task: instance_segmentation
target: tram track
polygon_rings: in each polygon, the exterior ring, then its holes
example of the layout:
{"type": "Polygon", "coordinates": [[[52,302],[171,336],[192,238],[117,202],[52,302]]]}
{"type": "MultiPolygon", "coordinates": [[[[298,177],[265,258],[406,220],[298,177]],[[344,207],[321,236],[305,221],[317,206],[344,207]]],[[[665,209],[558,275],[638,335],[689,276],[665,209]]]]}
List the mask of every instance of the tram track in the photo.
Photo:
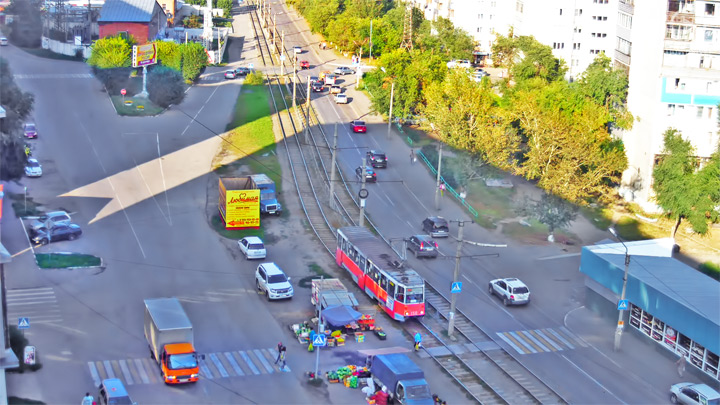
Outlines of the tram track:
{"type": "MultiPolygon", "coordinates": [[[[423,328],[425,351],[476,401],[483,404],[547,403],[551,404],[568,403],[563,398],[523,365],[459,310],[455,311],[456,340],[451,342],[443,332],[447,327],[449,301],[426,281],[426,316],[413,322],[406,322],[402,327],[412,335],[419,328],[423,328]]],[[[311,104],[308,111],[306,106],[297,100],[293,111],[288,104],[288,97],[291,105],[293,96],[276,72],[266,73],[270,92],[282,135],[295,186],[304,212],[312,229],[328,252],[334,257],[337,238],[337,228],[347,225],[355,225],[360,213],[360,205],[348,186],[349,182],[337,162],[335,168],[338,175],[332,197],[329,192],[332,151],[332,145],[322,125],[319,114],[311,104]]],[[[271,66],[276,67],[271,50],[255,8],[251,13],[253,26],[264,63],[263,41],[271,66]],[[256,21],[261,26],[262,42],[258,34],[256,21]]],[[[299,77],[295,75],[291,64],[285,75],[298,77],[296,94],[302,102],[309,96],[299,77]]],[[[397,252],[366,215],[367,226],[383,239],[393,250],[397,252]]],[[[287,60],[291,60],[295,55],[281,49],[287,60]]],[[[282,58],[276,58],[283,64],[282,58]]]]}

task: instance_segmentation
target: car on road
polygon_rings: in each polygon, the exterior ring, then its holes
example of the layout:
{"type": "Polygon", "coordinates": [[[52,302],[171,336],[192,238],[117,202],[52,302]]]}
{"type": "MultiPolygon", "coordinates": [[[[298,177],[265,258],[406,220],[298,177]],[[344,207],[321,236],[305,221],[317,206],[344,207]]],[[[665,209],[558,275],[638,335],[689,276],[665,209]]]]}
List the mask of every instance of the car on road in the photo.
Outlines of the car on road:
{"type": "Polygon", "coordinates": [[[53,211],[45,214],[32,221],[29,228],[31,235],[37,230],[43,228],[50,228],[57,225],[67,225],[71,223],[71,217],[67,212],[63,211],[53,211]]]}
{"type": "Polygon", "coordinates": [[[236,77],[236,75],[235,70],[226,70],[224,74],[225,79],[235,79],[236,77]]]}
{"type": "Polygon", "coordinates": [[[366,153],[366,157],[369,164],[374,168],[386,168],[388,160],[385,153],[383,151],[375,150],[371,150],[366,153]]]}
{"type": "Polygon", "coordinates": [[[102,405],[138,405],[130,397],[121,380],[116,378],[112,378],[110,379],[104,379],[99,386],[98,404],[102,405]]]}
{"type": "Polygon", "coordinates": [[[8,39],[5,37],[0,37],[0,46],[7,46],[9,43],[8,39]]]}
{"type": "Polygon", "coordinates": [[[335,74],[340,75],[344,75],[353,74],[356,72],[350,68],[346,66],[339,66],[341,67],[337,67],[334,71],[335,74]]]}
{"type": "Polygon", "coordinates": [[[527,304],[530,300],[530,292],[527,286],[523,282],[516,278],[504,278],[502,279],[496,279],[489,282],[489,293],[496,295],[500,298],[505,306],[527,304]]]}
{"type": "Polygon", "coordinates": [[[247,67],[239,67],[235,69],[235,75],[236,77],[241,76],[245,76],[250,73],[251,73],[251,69],[250,69],[247,67]]]}
{"type": "Polygon", "coordinates": [[[311,85],[313,92],[323,92],[324,90],[324,86],[321,82],[317,81],[314,82],[313,81],[311,85]]]}
{"type": "Polygon", "coordinates": [[[330,94],[338,94],[342,93],[342,88],[338,85],[334,85],[330,87],[330,94]]]}
{"type": "Polygon", "coordinates": [[[319,80],[324,82],[326,76],[331,75],[332,73],[331,71],[325,70],[326,71],[321,71],[319,75],[319,80]]]}
{"type": "Polygon", "coordinates": [[[38,137],[38,132],[35,124],[33,123],[25,123],[23,127],[25,137],[30,139],[34,139],[38,137]]]}
{"type": "Polygon", "coordinates": [[[717,391],[705,384],[698,384],[687,382],[671,385],[670,392],[670,401],[674,404],[701,405],[720,405],[720,395],[717,391]]]}
{"type": "Polygon", "coordinates": [[[70,223],[72,224],[55,225],[49,228],[40,228],[34,232],[34,236],[31,237],[32,242],[43,245],[62,240],[73,240],[78,238],[83,233],[79,225],[70,223]]]}
{"type": "Polygon", "coordinates": [[[434,237],[449,237],[449,229],[447,220],[445,218],[437,216],[432,216],[427,218],[423,221],[422,226],[423,230],[431,236],[434,237]]]}
{"type": "Polygon", "coordinates": [[[247,260],[254,259],[262,259],[266,258],[266,249],[263,242],[259,237],[255,236],[249,236],[245,237],[238,241],[238,245],[240,250],[245,256],[247,260]]]}
{"type": "Polygon", "coordinates": [[[294,294],[294,290],[290,282],[290,278],[286,276],[282,269],[273,262],[259,264],[257,268],[255,277],[256,279],[256,287],[261,292],[265,292],[267,299],[270,300],[288,298],[292,298],[294,294]]]}
{"type": "Polygon", "coordinates": [[[348,98],[346,94],[342,93],[335,95],[335,100],[336,104],[348,104],[348,98]]]}
{"type": "Polygon", "coordinates": [[[468,60],[452,60],[448,62],[447,63],[447,67],[450,68],[471,68],[472,66],[471,62],[468,60]]]}
{"type": "Polygon", "coordinates": [[[330,74],[326,74],[324,77],[324,81],[325,85],[335,85],[337,80],[337,76],[330,74]]]}
{"type": "Polygon", "coordinates": [[[431,236],[425,235],[414,235],[407,239],[406,249],[414,253],[415,257],[427,257],[436,258],[438,255],[438,244],[432,240],[431,236]]]}
{"type": "Polygon", "coordinates": [[[367,128],[365,122],[359,120],[355,120],[350,122],[351,130],[352,128],[353,133],[365,133],[367,132],[367,128]]]}
{"type": "Polygon", "coordinates": [[[42,168],[38,160],[33,158],[28,158],[25,167],[25,172],[26,176],[31,177],[38,177],[42,176],[42,168]]]}
{"type": "Polygon", "coordinates": [[[310,69],[310,65],[309,61],[305,60],[304,61],[300,61],[300,65],[301,69],[310,69]]]}
{"type": "MultiPolygon", "coordinates": [[[[366,182],[376,182],[377,180],[377,176],[373,168],[369,166],[368,165],[365,169],[365,178],[366,182]]],[[[363,172],[362,167],[357,167],[355,171],[356,175],[356,176],[360,181],[362,180],[363,172]]]]}
{"type": "Polygon", "coordinates": [[[301,47],[299,46],[294,46],[293,48],[293,52],[296,54],[301,54],[303,51],[301,47]]]}

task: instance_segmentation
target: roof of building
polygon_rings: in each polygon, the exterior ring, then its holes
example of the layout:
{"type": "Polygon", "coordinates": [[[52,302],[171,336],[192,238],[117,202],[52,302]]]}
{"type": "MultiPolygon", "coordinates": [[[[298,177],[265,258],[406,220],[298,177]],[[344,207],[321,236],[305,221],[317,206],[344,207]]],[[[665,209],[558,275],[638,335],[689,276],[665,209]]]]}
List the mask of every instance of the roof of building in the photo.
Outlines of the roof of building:
{"type": "Polygon", "coordinates": [[[157,4],[156,0],[107,0],[101,9],[99,22],[148,22],[151,20],[156,3],[157,4]]]}

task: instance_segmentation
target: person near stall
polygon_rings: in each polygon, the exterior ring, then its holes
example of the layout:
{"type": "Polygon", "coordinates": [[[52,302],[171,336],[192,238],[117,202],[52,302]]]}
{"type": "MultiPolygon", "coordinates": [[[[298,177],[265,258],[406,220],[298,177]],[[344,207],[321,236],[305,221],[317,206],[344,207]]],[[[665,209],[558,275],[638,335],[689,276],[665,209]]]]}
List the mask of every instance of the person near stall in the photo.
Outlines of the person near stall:
{"type": "Polygon", "coordinates": [[[375,405],[387,405],[388,403],[388,398],[389,396],[387,392],[387,387],[383,386],[382,389],[375,394],[370,399],[375,401],[375,405]]]}
{"type": "Polygon", "coordinates": [[[375,393],[375,385],[373,380],[372,377],[367,377],[366,382],[367,386],[362,388],[361,391],[362,392],[366,394],[366,399],[370,399],[375,393]]]}

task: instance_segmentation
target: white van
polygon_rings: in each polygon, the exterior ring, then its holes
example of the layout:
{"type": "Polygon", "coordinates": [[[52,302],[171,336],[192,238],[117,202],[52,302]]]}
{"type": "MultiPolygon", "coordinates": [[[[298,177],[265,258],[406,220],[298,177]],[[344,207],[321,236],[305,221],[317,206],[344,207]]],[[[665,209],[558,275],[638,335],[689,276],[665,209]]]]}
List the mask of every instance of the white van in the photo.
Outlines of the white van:
{"type": "Polygon", "coordinates": [[[256,286],[259,291],[264,291],[268,300],[283,299],[289,299],[293,297],[294,293],[293,287],[290,283],[290,278],[286,276],[282,269],[273,262],[263,263],[258,266],[256,272],[256,286]]]}

